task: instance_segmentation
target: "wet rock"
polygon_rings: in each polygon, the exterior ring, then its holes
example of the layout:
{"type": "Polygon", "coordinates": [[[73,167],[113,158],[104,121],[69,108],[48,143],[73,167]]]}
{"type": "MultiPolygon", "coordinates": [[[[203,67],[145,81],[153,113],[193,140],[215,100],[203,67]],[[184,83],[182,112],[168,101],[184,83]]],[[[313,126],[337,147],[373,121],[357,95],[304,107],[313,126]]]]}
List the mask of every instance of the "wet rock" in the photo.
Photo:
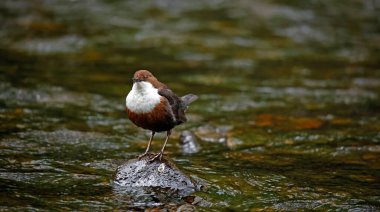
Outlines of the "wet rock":
{"type": "Polygon", "coordinates": [[[201,148],[194,133],[193,133],[190,131],[186,130],[182,132],[180,136],[180,143],[182,151],[182,153],[187,154],[193,154],[199,152],[201,148]]]}
{"type": "Polygon", "coordinates": [[[243,141],[237,138],[236,138],[229,136],[228,138],[227,136],[226,145],[227,147],[231,149],[235,149],[236,148],[240,145],[243,144],[243,141]]]}
{"type": "Polygon", "coordinates": [[[243,143],[240,139],[233,137],[233,126],[227,125],[214,126],[212,125],[204,125],[195,129],[195,130],[194,134],[202,141],[206,142],[222,144],[226,146],[231,149],[235,148],[243,143]]]}
{"type": "Polygon", "coordinates": [[[196,209],[194,205],[188,204],[184,204],[180,206],[179,206],[176,211],[185,212],[189,212],[196,211],[196,209]]]}
{"type": "Polygon", "coordinates": [[[156,160],[150,163],[149,159],[154,155],[150,154],[140,159],[132,159],[118,167],[114,180],[114,183],[118,186],[119,192],[121,187],[125,188],[125,191],[129,193],[143,189],[145,193],[153,192],[158,194],[158,196],[168,196],[168,191],[172,195],[176,195],[180,197],[186,196],[196,190],[197,186],[195,182],[187,175],[180,170],[171,162],[166,157],[162,157],[162,161],[156,160]]]}
{"type": "Polygon", "coordinates": [[[232,126],[219,126],[205,125],[197,128],[195,133],[200,139],[207,142],[220,143],[226,143],[227,137],[228,132],[232,129],[232,126]]]}

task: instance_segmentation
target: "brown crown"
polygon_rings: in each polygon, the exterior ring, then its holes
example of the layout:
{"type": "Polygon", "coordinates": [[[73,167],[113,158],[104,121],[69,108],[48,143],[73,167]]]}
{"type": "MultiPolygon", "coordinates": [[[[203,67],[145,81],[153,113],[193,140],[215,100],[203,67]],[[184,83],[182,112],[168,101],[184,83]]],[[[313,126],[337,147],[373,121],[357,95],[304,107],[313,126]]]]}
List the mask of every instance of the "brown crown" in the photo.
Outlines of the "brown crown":
{"type": "Polygon", "coordinates": [[[168,87],[164,84],[158,81],[156,77],[150,72],[146,70],[140,70],[135,72],[134,77],[135,78],[139,79],[141,81],[146,81],[151,83],[154,87],[159,88],[164,88],[168,87]]]}

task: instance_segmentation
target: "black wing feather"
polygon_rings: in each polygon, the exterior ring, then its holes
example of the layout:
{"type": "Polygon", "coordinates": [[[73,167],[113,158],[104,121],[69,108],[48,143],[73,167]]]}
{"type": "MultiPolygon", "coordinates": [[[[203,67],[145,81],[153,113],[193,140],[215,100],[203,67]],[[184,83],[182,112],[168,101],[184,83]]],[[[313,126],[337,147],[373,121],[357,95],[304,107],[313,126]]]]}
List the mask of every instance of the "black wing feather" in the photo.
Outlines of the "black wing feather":
{"type": "Polygon", "coordinates": [[[167,88],[160,88],[162,89],[158,89],[158,94],[166,98],[168,101],[172,109],[173,113],[175,116],[177,124],[180,124],[187,121],[184,111],[183,103],[182,101],[174,92],[167,88]]]}

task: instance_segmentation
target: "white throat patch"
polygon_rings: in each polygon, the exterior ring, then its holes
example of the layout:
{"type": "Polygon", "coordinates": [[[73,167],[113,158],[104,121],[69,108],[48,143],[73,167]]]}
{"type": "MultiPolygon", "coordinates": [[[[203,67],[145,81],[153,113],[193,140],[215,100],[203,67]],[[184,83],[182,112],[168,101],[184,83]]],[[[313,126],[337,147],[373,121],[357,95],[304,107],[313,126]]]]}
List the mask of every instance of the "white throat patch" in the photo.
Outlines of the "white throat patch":
{"type": "Polygon", "coordinates": [[[156,105],[160,103],[160,97],[161,97],[158,93],[158,89],[154,88],[151,83],[142,81],[143,82],[138,82],[134,83],[132,89],[129,93],[126,98],[126,107],[133,112],[138,114],[151,112],[155,107],[156,105]]]}

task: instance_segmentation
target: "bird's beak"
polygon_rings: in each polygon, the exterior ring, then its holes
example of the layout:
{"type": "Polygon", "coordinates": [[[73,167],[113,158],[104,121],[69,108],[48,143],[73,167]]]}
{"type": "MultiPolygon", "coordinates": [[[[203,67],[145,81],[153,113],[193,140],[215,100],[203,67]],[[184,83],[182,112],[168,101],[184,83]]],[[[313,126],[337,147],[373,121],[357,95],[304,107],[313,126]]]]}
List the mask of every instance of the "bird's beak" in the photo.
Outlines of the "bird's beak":
{"type": "Polygon", "coordinates": [[[132,80],[135,84],[135,82],[140,82],[141,80],[139,78],[133,77],[132,80]]]}

